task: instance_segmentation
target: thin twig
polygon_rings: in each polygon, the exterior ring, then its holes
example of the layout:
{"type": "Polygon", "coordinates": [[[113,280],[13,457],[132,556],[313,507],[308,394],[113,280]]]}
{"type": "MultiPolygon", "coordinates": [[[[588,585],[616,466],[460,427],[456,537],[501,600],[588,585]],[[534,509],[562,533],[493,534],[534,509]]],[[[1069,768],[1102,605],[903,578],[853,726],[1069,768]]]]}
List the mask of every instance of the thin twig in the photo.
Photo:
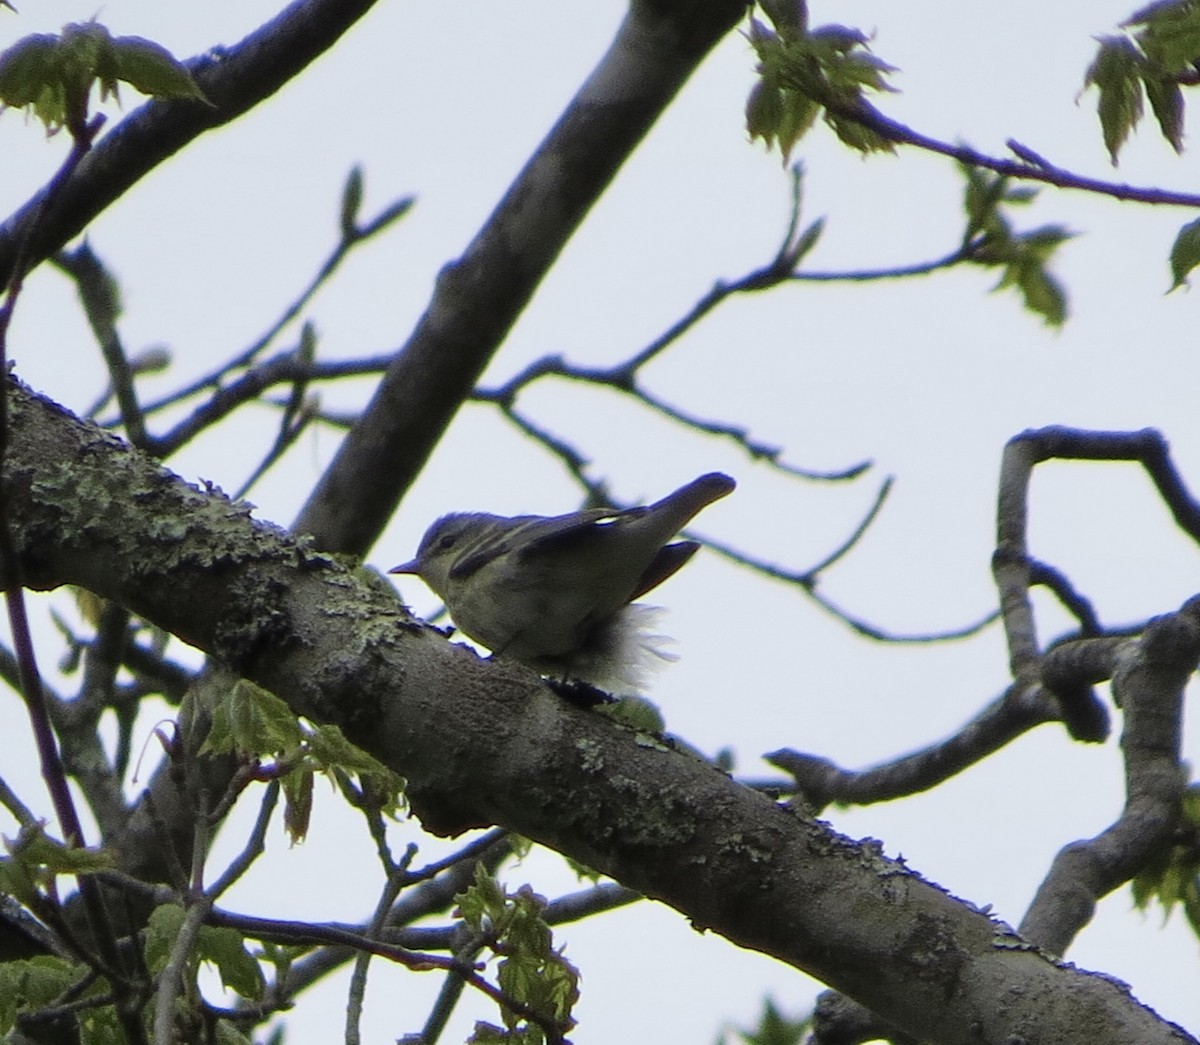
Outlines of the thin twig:
{"type": "Polygon", "coordinates": [[[205,897],[197,897],[191,905],[185,908],[186,913],[174,939],[166,962],[158,980],[158,990],[155,1002],[153,1022],[153,1045],[171,1045],[178,1040],[175,1031],[175,1012],[176,1000],[185,988],[185,982],[189,961],[209,912],[210,905],[205,897]]]}
{"type": "MultiPolygon", "coordinates": [[[[360,1024],[371,953],[364,950],[356,955],[347,996],[345,1027],[345,1045],[359,1045],[361,1038],[360,1024]]],[[[399,894],[406,884],[407,862],[403,861],[394,866],[386,881],[366,931],[368,937],[374,939],[380,938],[386,925],[387,917],[399,894]]],[[[415,846],[410,846],[406,859],[410,861],[416,850],[415,846]]]]}
{"type": "MultiPolygon", "coordinates": [[[[449,972],[445,978],[419,1035],[420,1045],[436,1045],[447,1025],[461,997],[467,981],[464,977],[454,972],[449,972]]],[[[485,937],[481,934],[475,933],[453,953],[455,960],[465,965],[472,965],[485,943],[485,937]]]]}
{"type": "Polygon", "coordinates": [[[1120,200],[1149,204],[1200,208],[1200,195],[1156,188],[1140,187],[1083,176],[1051,164],[1040,157],[1034,162],[1024,159],[1019,161],[991,156],[965,145],[954,145],[923,134],[885,115],[868,102],[860,99],[856,105],[839,105],[832,98],[820,100],[827,110],[840,118],[851,120],[868,129],[891,143],[914,147],[950,158],[962,164],[990,170],[1005,177],[1050,184],[1062,189],[1083,191],[1120,200]]]}
{"type": "Polygon", "coordinates": [[[256,820],[243,848],[208,890],[208,894],[214,901],[218,898],[242,877],[253,863],[265,850],[266,833],[280,793],[281,786],[278,780],[271,780],[265,789],[256,820]]]}
{"type": "Polygon", "coordinates": [[[406,871],[405,886],[411,885],[432,879],[454,866],[467,862],[473,863],[481,858],[487,850],[506,838],[509,833],[502,829],[492,829],[459,850],[443,859],[427,865],[415,871],[406,871]]]}
{"type": "Polygon", "coordinates": [[[108,370],[111,393],[115,396],[127,437],[132,444],[150,453],[155,454],[154,441],[146,431],[144,416],[134,388],[134,374],[117,329],[119,306],[115,280],[86,241],[73,251],[60,251],[52,259],[54,265],[70,276],[74,282],[85,313],[100,348],[108,370]]]}
{"type": "MultiPolygon", "coordinates": [[[[146,413],[155,412],[207,390],[220,388],[234,372],[248,368],[275,340],[331,278],[351,251],[387,228],[410,210],[415,201],[413,197],[405,197],[390,204],[367,224],[342,230],[342,236],[309,283],[255,341],[236,355],[193,382],[146,406],[146,413]]],[[[390,356],[380,358],[390,360],[390,356]]]]}

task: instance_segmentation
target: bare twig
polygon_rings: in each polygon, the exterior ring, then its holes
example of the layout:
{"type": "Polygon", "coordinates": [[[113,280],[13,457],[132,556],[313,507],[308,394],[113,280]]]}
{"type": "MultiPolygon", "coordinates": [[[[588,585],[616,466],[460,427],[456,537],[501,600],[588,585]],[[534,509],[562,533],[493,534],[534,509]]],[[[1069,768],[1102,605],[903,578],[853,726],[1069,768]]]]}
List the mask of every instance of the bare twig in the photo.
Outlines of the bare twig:
{"type": "Polygon", "coordinates": [[[2,777],[0,777],[0,802],[18,822],[22,828],[32,828],[39,822],[39,818],[28,807],[2,777]]]}
{"type": "MultiPolygon", "coordinates": [[[[436,1045],[445,1029],[466,985],[465,978],[451,971],[445,978],[417,1039],[423,1045],[436,1045]]],[[[473,963],[487,941],[482,933],[469,934],[465,942],[455,949],[454,954],[456,961],[469,965],[473,963]]]]}
{"type": "MultiPolygon", "coordinates": [[[[403,893],[390,913],[388,921],[388,937],[403,932],[406,936],[412,931],[403,928],[431,915],[443,914],[453,906],[459,893],[470,885],[474,878],[476,860],[481,861],[489,871],[494,871],[511,852],[511,845],[506,836],[494,839],[486,850],[474,854],[471,860],[456,860],[436,876],[421,883],[403,893]]],[[[353,957],[354,951],[341,947],[326,947],[315,954],[293,965],[281,990],[285,996],[291,996],[304,990],[318,979],[336,970],[353,957]]]]}
{"type": "Polygon", "coordinates": [[[152,454],[156,453],[155,442],[146,430],[144,416],[134,388],[134,371],[116,328],[120,307],[116,281],[86,241],[73,251],[60,251],[53,258],[54,264],[73,279],[87,318],[99,345],[109,374],[109,387],[117,402],[126,434],[132,444],[152,454]]]}
{"type": "Polygon", "coordinates": [[[826,758],[784,748],[764,756],[765,760],[788,773],[795,780],[794,788],[807,812],[816,815],[831,802],[857,805],[874,803],[928,790],[988,756],[1037,725],[1057,719],[1057,711],[1048,694],[1036,689],[1012,687],[946,740],[884,764],[859,772],[842,769],[826,758]]]}
{"type": "Polygon", "coordinates": [[[178,1038],[175,1032],[176,1000],[185,989],[189,961],[209,912],[209,903],[201,896],[185,909],[185,917],[174,939],[166,962],[159,977],[153,1017],[153,1045],[172,1045],[178,1038]]]}
{"type": "Polygon", "coordinates": [[[214,900],[218,898],[242,877],[253,863],[265,850],[265,839],[270,820],[276,807],[281,787],[278,780],[272,780],[266,786],[255,823],[241,851],[230,863],[225,870],[207,891],[210,897],[214,900]]]}
{"type": "MultiPolygon", "coordinates": [[[[885,115],[864,99],[856,105],[840,105],[833,99],[822,98],[821,102],[827,110],[840,118],[854,121],[891,143],[913,147],[948,157],[962,164],[990,170],[1005,177],[1045,183],[1064,189],[1083,191],[1120,200],[1156,205],[1200,207],[1200,195],[1156,188],[1140,187],[1083,176],[1054,165],[1022,146],[1025,155],[1018,161],[991,156],[965,145],[953,145],[923,134],[885,115]]],[[[1010,149],[1016,143],[1010,140],[1010,149]]]]}
{"type": "MultiPolygon", "coordinates": [[[[344,1037],[346,1045],[358,1045],[361,1041],[360,1022],[371,955],[369,951],[363,950],[356,955],[348,991],[344,1037]]],[[[405,883],[408,863],[415,854],[416,846],[410,846],[405,860],[394,866],[386,881],[366,931],[368,937],[374,939],[381,938],[389,913],[405,883]]]]}
{"type": "Polygon", "coordinates": [[[408,886],[433,879],[447,870],[458,865],[466,864],[472,867],[493,847],[507,838],[507,832],[501,829],[494,829],[486,832],[459,850],[440,860],[413,871],[406,871],[404,885],[408,886]]]}

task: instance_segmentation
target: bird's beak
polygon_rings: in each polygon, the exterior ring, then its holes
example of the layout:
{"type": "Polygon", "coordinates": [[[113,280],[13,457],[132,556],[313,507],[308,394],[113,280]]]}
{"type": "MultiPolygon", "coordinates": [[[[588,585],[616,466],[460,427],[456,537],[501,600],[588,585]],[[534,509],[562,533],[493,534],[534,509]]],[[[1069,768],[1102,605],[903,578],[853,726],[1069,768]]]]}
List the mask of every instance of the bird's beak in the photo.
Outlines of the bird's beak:
{"type": "Polygon", "coordinates": [[[419,575],[419,562],[416,558],[405,563],[392,568],[387,571],[390,574],[402,574],[419,575]]]}

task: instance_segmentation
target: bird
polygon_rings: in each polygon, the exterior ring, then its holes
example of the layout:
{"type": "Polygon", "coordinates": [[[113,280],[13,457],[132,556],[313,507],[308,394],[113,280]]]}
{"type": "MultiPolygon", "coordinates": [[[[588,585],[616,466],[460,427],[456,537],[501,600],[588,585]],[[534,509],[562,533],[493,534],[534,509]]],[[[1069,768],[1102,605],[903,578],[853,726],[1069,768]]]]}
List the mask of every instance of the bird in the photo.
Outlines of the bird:
{"type": "Polygon", "coordinates": [[[625,509],[595,508],[554,516],[529,515],[505,517],[479,512],[453,513],[438,518],[425,532],[414,558],[387,572],[419,576],[443,601],[456,628],[500,658],[512,658],[548,676],[586,683],[618,696],[641,692],[651,670],[676,657],[661,647],[668,637],[654,633],[660,609],[633,602],[655,588],[684,566],[700,547],[694,540],[672,540],[700,510],[731,492],[737,483],[726,474],[714,472],[702,475],[650,505],[625,509]]]}

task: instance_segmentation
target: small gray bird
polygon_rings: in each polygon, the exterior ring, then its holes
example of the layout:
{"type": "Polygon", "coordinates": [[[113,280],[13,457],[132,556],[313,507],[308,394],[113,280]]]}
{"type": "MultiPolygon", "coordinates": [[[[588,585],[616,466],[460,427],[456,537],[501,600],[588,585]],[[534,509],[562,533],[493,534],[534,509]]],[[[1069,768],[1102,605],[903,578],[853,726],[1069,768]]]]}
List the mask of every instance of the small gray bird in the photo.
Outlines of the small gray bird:
{"type": "Polygon", "coordinates": [[[684,565],[700,546],[695,541],[671,539],[704,507],[734,490],[735,480],[719,472],[703,475],[649,506],[621,510],[591,509],[553,517],[533,516],[502,517],[483,513],[460,513],[443,516],[426,531],[415,558],[388,572],[418,575],[444,602],[457,628],[499,656],[511,657],[547,675],[578,679],[619,694],[638,692],[650,667],[674,657],[658,648],[665,636],[651,634],[657,608],[629,604],[662,583],[684,565]]]}

